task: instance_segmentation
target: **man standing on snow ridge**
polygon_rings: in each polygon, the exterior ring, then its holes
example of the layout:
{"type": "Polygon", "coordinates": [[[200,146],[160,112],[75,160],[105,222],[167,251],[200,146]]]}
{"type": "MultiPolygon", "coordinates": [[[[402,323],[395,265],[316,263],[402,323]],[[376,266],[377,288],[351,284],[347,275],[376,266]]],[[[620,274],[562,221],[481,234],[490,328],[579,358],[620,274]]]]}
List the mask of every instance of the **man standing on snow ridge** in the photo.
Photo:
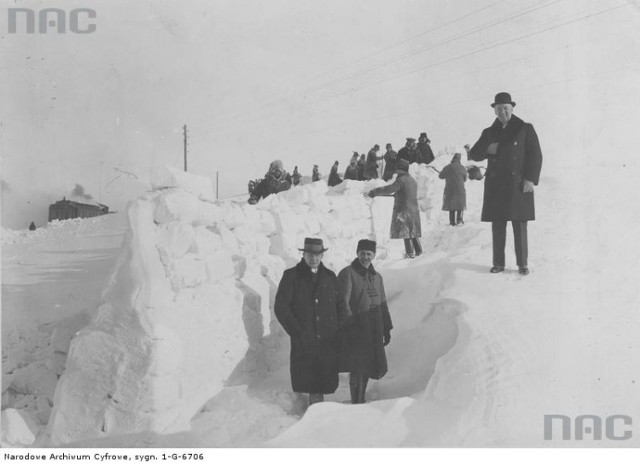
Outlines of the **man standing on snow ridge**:
{"type": "Polygon", "coordinates": [[[277,319],[291,338],[290,369],[292,388],[294,392],[309,393],[309,403],[313,404],[324,400],[324,394],[334,393],[339,383],[338,372],[338,363],[339,345],[338,332],[339,324],[346,319],[346,310],[344,302],[340,296],[336,274],[324,266],[321,261],[325,250],[322,239],[316,238],[305,238],[302,259],[296,266],[285,271],[279,284],[275,300],[274,311],[277,319]]]}
{"type": "Polygon", "coordinates": [[[466,147],[469,159],[477,161],[488,159],[487,170],[485,176],[484,197],[481,221],[492,223],[493,253],[493,266],[490,273],[499,273],[505,270],[506,221],[512,221],[516,259],[520,275],[529,274],[528,262],[527,221],[535,221],[534,198],[534,186],[538,185],[542,162],[542,155],[538,138],[533,126],[512,114],[515,105],[509,93],[501,92],[496,95],[492,105],[497,118],[491,126],[483,130],[480,138],[470,150],[466,147]]]}

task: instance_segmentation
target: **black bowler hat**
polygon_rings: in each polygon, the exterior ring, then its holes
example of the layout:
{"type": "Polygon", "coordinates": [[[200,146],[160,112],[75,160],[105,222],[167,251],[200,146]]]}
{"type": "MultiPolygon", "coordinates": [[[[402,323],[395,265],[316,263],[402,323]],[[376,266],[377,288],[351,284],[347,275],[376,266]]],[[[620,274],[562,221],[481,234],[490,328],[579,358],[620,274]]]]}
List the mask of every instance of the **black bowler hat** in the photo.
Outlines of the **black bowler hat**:
{"type": "Polygon", "coordinates": [[[371,251],[376,254],[376,242],[371,240],[365,239],[363,239],[358,242],[357,248],[357,252],[361,251],[362,250],[371,251]]]}
{"type": "Polygon", "coordinates": [[[329,248],[324,248],[322,239],[316,238],[310,238],[306,237],[304,243],[304,248],[298,250],[301,251],[316,254],[324,253],[329,248]]]}
{"type": "Polygon", "coordinates": [[[494,103],[491,104],[492,108],[499,104],[511,104],[514,108],[516,105],[516,103],[512,101],[511,95],[509,93],[505,92],[501,92],[497,94],[496,94],[494,99],[494,103]]]}

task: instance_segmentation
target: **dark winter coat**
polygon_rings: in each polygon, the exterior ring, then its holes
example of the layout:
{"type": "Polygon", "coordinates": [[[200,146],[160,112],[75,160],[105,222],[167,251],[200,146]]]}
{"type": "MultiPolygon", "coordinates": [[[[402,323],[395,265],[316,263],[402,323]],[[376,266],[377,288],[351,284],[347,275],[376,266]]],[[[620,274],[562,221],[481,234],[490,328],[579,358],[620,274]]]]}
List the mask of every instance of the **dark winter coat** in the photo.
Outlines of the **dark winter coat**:
{"type": "Polygon", "coordinates": [[[534,198],[533,192],[523,193],[523,181],[528,180],[538,185],[542,162],[542,154],[537,135],[532,125],[512,115],[505,129],[502,128],[502,124],[497,118],[489,128],[484,129],[479,139],[471,149],[469,153],[469,158],[476,161],[488,159],[487,170],[485,174],[484,199],[481,220],[485,222],[504,221],[529,221],[535,219],[534,198]],[[489,144],[499,142],[497,155],[488,155],[487,151],[489,144]]]}
{"type": "Polygon", "coordinates": [[[321,180],[321,175],[318,169],[313,169],[312,174],[312,182],[315,182],[321,180]]]}
{"type": "Polygon", "coordinates": [[[390,235],[391,239],[417,238],[421,237],[421,229],[420,212],[417,197],[417,183],[406,171],[400,170],[396,170],[397,177],[394,183],[387,186],[374,189],[369,192],[369,196],[394,196],[394,204],[390,235]]]}
{"type": "Polygon", "coordinates": [[[417,144],[418,156],[416,161],[419,163],[430,164],[435,158],[435,157],[429,143],[427,142],[418,142],[417,144]]]}
{"type": "Polygon", "coordinates": [[[466,209],[466,195],[465,184],[468,174],[466,168],[461,165],[460,161],[456,159],[444,167],[440,173],[438,178],[446,180],[444,192],[442,211],[461,211],[466,209]]]}
{"type": "Polygon", "coordinates": [[[357,163],[357,166],[358,180],[365,180],[365,170],[366,160],[364,159],[359,159],[357,163]]]}
{"type": "Polygon", "coordinates": [[[416,148],[412,148],[405,146],[398,151],[398,159],[405,159],[410,164],[417,162],[418,156],[419,154],[417,149],[416,148]]]}
{"type": "Polygon", "coordinates": [[[383,335],[389,335],[393,327],[386,299],[382,276],[371,266],[367,269],[362,266],[356,258],[349,266],[340,271],[338,278],[340,293],[345,302],[348,318],[342,333],[340,353],[340,372],[352,372],[364,374],[369,378],[378,379],[382,378],[387,372],[387,361],[383,341],[383,335]]]}
{"type": "Polygon", "coordinates": [[[330,173],[328,179],[328,186],[331,187],[340,184],[342,181],[337,171],[338,170],[338,166],[333,165],[330,171],[330,173]]]}
{"type": "Polygon", "coordinates": [[[346,169],[345,171],[344,178],[346,181],[347,179],[354,180],[358,180],[358,177],[357,164],[349,164],[346,169]]]}
{"type": "Polygon", "coordinates": [[[258,202],[261,198],[265,198],[269,195],[290,189],[291,183],[286,178],[286,173],[277,178],[271,173],[267,173],[267,175],[256,185],[249,198],[249,203],[254,204],[258,202]]]}
{"type": "Polygon", "coordinates": [[[385,162],[385,165],[382,178],[386,181],[390,180],[393,176],[396,170],[396,167],[398,155],[395,151],[391,150],[382,155],[385,162]]]}
{"type": "Polygon", "coordinates": [[[340,322],[346,319],[345,303],[340,296],[336,274],[321,264],[315,276],[303,259],[296,266],[285,271],[279,284],[275,299],[274,310],[277,319],[291,338],[290,365],[291,380],[293,391],[305,393],[333,393],[338,385],[338,330],[340,322]]]}
{"type": "Polygon", "coordinates": [[[370,150],[368,154],[366,159],[364,177],[366,180],[379,178],[378,170],[378,166],[377,161],[382,158],[380,156],[379,158],[374,150],[370,150]]]}

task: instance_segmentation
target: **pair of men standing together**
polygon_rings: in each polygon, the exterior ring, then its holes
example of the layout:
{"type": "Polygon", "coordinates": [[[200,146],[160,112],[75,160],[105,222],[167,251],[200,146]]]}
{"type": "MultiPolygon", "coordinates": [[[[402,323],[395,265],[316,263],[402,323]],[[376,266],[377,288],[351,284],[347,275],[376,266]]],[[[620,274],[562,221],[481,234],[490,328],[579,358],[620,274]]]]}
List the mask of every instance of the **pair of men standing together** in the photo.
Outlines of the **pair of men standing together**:
{"type": "Polygon", "coordinates": [[[321,239],[305,238],[302,260],[294,267],[285,271],[278,288],[274,309],[277,319],[291,338],[290,365],[292,391],[309,394],[310,405],[324,400],[324,394],[334,393],[339,383],[338,372],[350,372],[351,403],[364,403],[368,378],[380,379],[387,373],[387,362],[384,347],[389,343],[392,323],[386,299],[382,277],[371,264],[376,252],[376,242],[364,239],[358,242],[356,259],[336,276],[334,272],[326,268],[321,261],[325,249],[321,239]]]}

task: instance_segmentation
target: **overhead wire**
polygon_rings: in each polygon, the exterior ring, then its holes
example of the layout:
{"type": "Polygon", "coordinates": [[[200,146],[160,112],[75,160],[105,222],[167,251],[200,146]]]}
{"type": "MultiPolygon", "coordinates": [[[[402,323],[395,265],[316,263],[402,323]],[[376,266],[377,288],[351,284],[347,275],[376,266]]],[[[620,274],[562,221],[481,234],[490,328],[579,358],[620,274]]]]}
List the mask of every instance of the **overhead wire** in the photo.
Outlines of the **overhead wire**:
{"type": "MultiPolygon", "coordinates": [[[[593,13],[589,13],[576,18],[559,23],[546,28],[522,35],[517,36],[505,41],[505,40],[452,57],[414,69],[410,71],[361,85],[356,89],[351,89],[326,97],[326,100],[340,97],[344,95],[358,91],[387,82],[405,77],[414,74],[457,60],[471,56],[501,46],[521,40],[546,32],[597,16],[628,5],[624,3],[593,13]]],[[[219,127],[209,132],[218,131],[225,131],[224,127],[219,127]]],[[[296,109],[300,109],[312,105],[310,104],[299,105],[296,109]]],[[[208,132],[200,133],[200,136],[204,135],[208,132]]],[[[244,121],[250,122],[251,118],[244,121]]]]}
{"type": "MultiPolygon", "coordinates": [[[[564,0],[552,0],[551,2],[521,11],[516,14],[511,13],[502,19],[495,21],[486,26],[481,26],[473,30],[473,33],[481,31],[485,29],[507,21],[522,15],[564,0]]],[[[366,56],[356,60],[348,65],[336,68],[336,70],[344,69],[356,62],[360,62],[370,57],[375,56],[385,51],[389,50],[444,27],[445,25],[441,25],[423,32],[403,41],[388,47],[378,52],[366,56]]],[[[446,25],[449,25],[488,9],[504,1],[500,0],[487,6],[461,16],[447,22],[446,25]]],[[[254,107],[247,110],[253,113],[260,111],[282,104],[283,95],[276,100],[268,103],[257,108],[254,107]]],[[[226,117],[223,125],[236,122],[237,119],[247,115],[247,111],[242,111],[233,115],[226,117]]],[[[207,131],[195,133],[194,135],[201,136],[216,131],[217,127],[207,131]]],[[[435,48],[446,45],[451,42],[460,38],[455,36],[452,40],[439,43],[435,48]]],[[[322,74],[322,76],[329,74],[334,71],[329,71],[322,74]]],[[[323,89],[332,83],[319,87],[319,89],[323,89]]],[[[318,76],[310,79],[305,83],[315,80],[318,76]]],[[[314,92],[314,88],[310,91],[306,89],[306,93],[314,92]]],[[[342,82],[345,78],[336,81],[337,83],[342,82]]],[[[294,96],[289,91],[288,97],[294,96]]],[[[347,79],[353,77],[349,76],[347,79]]]]}

